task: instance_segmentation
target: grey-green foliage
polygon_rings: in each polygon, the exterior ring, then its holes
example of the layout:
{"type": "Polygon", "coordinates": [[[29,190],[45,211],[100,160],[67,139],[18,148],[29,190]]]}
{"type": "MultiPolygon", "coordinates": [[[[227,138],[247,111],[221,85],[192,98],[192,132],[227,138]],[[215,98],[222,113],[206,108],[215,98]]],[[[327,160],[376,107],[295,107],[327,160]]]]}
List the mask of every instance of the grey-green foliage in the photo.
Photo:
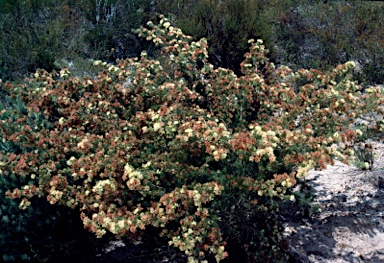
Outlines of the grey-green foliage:
{"type": "Polygon", "coordinates": [[[188,35],[193,36],[196,40],[202,37],[207,38],[210,48],[210,55],[209,60],[214,66],[219,67],[229,68],[237,73],[241,74],[240,65],[244,58],[244,53],[248,52],[248,39],[252,38],[256,39],[261,38],[268,44],[268,48],[272,49],[271,42],[272,32],[272,28],[265,16],[264,11],[271,1],[249,0],[236,0],[192,1],[184,0],[180,1],[164,0],[157,0],[157,11],[163,14],[171,20],[176,26],[180,28],[188,35]]]}
{"type": "Polygon", "coordinates": [[[39,67],[49,71],[58,70],[57,62],[64,58],[71,60],[77,57],[84,59],[102,59],[113,63],[118,58],[124,58],[138,55],[141,45],[135,36],[131,34],[131,30],[139,27],[142,22],[146,20],[146,12],[150,6],[151,0],[85,0],[81,1],[65,0],[52,1],[48,0],[0,0],[0,78],[4,80],[16,80],[21,81],[27,74],[35,72],[39,67]]]}
{"type": "MultiPolygon", "coordinates": [[[[82,231],[82,224],[78,214],[68,208],[50,205],[45,199],[31,198],[31,204],[27,209],[23,210],[19,208],[20,200],[7,198],[5,193],[9,190],[34,183],[33,179],[29,176],[21,176],[17,174],[6,171],[0,165],[0,256],[4,262],[71,262],[81,257],[82,253],[96,253],[97,245],[93,238],[86,231],[82,231]]],[[[17,98],[12,100],[2,88],[0,94],[0,162],[9,153],[21,154],[31,151],[31,149],[25,148],[13,142],[3,140],[3,132],[12,133],[18,124],[17,119],[21,117],[28,117],[27,122],[30,127],[35,131],[46,129],[50,129],[52,124],[47,120],[44,119],[42,114],[33,112],[27,109],[24,103],[17,98]],[[4,120],[11,120],[11,122],[4,122],[4,120]]]]}
{"type": "MultiPolygon", "coordinates": [[[[18,201],[6,198],[5,194],[7,190],[23,185],[28,184],[27,178],[20,177],[12,173],[12,175],[6,171],[1,170],[0,179],[0,227],[2,230],[0,234],[0,253],[5,262],[15,261],[22,261],[31,259],[31,255],[28,244],[29,237],[23,234],[27,232],[27,225],[33,215],[32,207],[30,207],[24,211],[18,207],[18,201]]],[[[28,113],[20,100],[14,101],[11,100],[2,92],[2,102],[0,106],[2,112],[0,116],[1,126],[9,125],[3,121],[9,118],[15,122],[9,123],[14,126],[17,116],[28,113]]],[[[0,150],[2,154],[13,153],[19,153],[25,151],[18,145],[12,142],[3,141],[3,135],[1,132],[0,137],[0,150]]]]}
{"type": "Polygon", "coordinates": [[[87,55],[95,59],[100,59],[113,62],[117,59],[137,56],[141,50],[140,43],[136,36],[131,33],[131,30],[139,27],[142,23],[148,19],[146,13],[151,9],[151,1],[147,0],[89,0],[85,1],[88,9],[84,9],[84,15],[88,23],[84,37],[88,50],[87,55]]]}
{"type": "Polygon", "coordinates": [[[0,63],[0,76],[5,79],[19,79],[29,72],[33,72],[38,68],[44,68],[52,71],[56,54],[64,49],[61,40],[65,39],[60,36],[65,30],[65,25],[58,17],[58,4],[48,4],[52,1],[41,0],[23,1],[24,0],[6,1],[1,5],[7,7],[2,9],[2,13],[0,17],[0,49],[2,56],[0,63]]]}
{"type": "Polygon", "coordinates": [[[280,9],[271,21],[275,31],[277,51],[272,54],[281,64],[289,65],[294,69],[303,68],[315,68],[325,70],[329,69],[338,64],[352,60],[359,63],[356,72],[358,79],[364,85],[384,83],[384,40],[384,3],[380,1],[327,1],[327,3],[320,1],[310,3],[303,0],[290,1],[289,6],[284,10],[280,9]]]}
{"type": "MultiPolygon", "coordinates": [[[[8,199],[5,195],[6,191],[30,183],[28,177],[22,177],[7,171],[1,170],[0,177],[0,227],[2,230],[0,234],[0,252],[5,262],[9,262],[26,261],[36,259],[34,253],[36,248],[31,247],[30,238],[37,234],[30,231],[28,225],[37,219],[36,215],[43,214],[43,206],[36,206],[37,202],[42,203],[36,199],[36,203],[24,210],[19,209],[19,200],[8,199]]],[[[7,127],[8,132],[12,132],[12,126],[17,125],[16,121],[18,117],[24,116],[28,116],[28,112],[23,103],[19,99],[11,100],[3,90],[2,92],[0,108],[1,110],[0,118],[2,131],[0,131],[0,151],[3,156],[9,153],[19,154],[24,152],[28,152],[28,150],[13,142],[3,140],[3,128],[7,127]],[[12,120],[12,122],[3,122],[8,119],[12,120]]],[[[42,116],[32,116],[29,123],[36,125],[43,124],[42,116]]],[[[47,216],[48,221],[51,216],[47,216]]],[[[44,224],[37,221],[36,223],[44,224]]]]}

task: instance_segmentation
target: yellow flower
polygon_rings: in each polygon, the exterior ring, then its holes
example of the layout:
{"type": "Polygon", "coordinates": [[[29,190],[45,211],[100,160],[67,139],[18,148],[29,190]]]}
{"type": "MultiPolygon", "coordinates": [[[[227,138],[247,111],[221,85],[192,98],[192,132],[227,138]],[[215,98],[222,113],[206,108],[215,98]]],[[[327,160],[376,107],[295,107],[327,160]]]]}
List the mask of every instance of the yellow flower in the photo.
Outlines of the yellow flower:
{"type": "Polygon", "coordinates": [[[114,234],[117,234],[116,223],[112,222],[111,222],[109,226],[109,230],[114,234]]]}
{"type": "Polygon", "coordinates": [[[345,65],[349,68],[352,69],[350,68],[355,68],[356,65],[354,61],[348,61],[348,63],[347,61],[345,65]]]}
{"type": "Polygon", "coordinates": [[[107,180],[102,180],[98,181],[94,187],[93,186],[92,191],[100,195],[103,193],[104,189],[104,187],[108,185],[112,190],[115,190],[116,188],[114,184],[109,180],[111,179],[105,179],[107,180]]]}
{"type": "Polygon", "coordinates": [[[101,238],[104,234],[105,236],[106,230],[102,229],[98,229],[96,232],[96,233],[97,238],[101,238]]]}
{"type": "Polygon", "coordinates": [[[154,131],[158,131],[161,127],[161,124],[159,123],[155,123],[154,126],[154,131]]]}
{"type": "Polygon", "coordinates": [[[66,69],[62,69],[60,72],[60,76],[63,77],[63,78],[68,76],[70,72],[69,71],[69,70],[65,68],[66,69]]]}
{"type": "Polygon", "coordinates": [[[117,223],[118,227],[120,228],[124,228],[125,224],[125,220],[119,220],[117,223]]]}
{"type": "Polygon", "coordinates": [[[27,200],[29,199],[23,198],[20,204],[19,203],[19,208],[23,210],[27,209],[30,205],[31,204],[30,201],[27,200]]]}
{"type": "Polygon", "coordinates": [[[93,65],[97,66],[103,62],[101,60],[97,60],[93,62],[93,65]]]}
{"type": "Polygon", "coordinates": [[[192,136],[193,132],[194,131],[190,128],[189,128],[185,130],[185,133],[187,133],[187,136],[190,137],[192,136]]]}
{"type": "Polygon", "coordinates": [[[356,130],[356,135],[360,136],[363,135],[363,132],[359,129],[356,130]]]}
{"type": "Polygon", "coordinates": [[[336,140],[339,140],[340,138],[340,136],[338,132],[336,132],[333,134],[333,138],[336,140]]]}
{"type": "Polygon", "coordinates": [[[73,155],[67,162],[67,165],[70,166],[72,165],[73,161],[77,160],[76,159],[73,155]]]}
{"type": "Polygon", "coordinates": [[[63,125],[63,124],[65,120],[65,118],[61,117],[59,120],[59,124],[62,125],[63,125]]]}
{"type": "Polygon", "coordinates": [[[146,162],[148,163],[142,165],[143,169],[144,168],[151,166],[151,161],[146,162]]]}

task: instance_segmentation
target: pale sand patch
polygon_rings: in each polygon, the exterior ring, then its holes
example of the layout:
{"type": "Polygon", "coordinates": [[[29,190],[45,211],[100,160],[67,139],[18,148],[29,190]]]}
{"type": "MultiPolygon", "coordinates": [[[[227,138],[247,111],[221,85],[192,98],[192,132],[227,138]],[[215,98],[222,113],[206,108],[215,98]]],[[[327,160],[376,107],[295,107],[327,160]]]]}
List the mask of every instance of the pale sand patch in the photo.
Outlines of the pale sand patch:
{"type": "Polygon", "coordinates": [[[377,263],[384,262],[384,142],[374,142],[374,150],[377,154],[372,171],[362,171],[351,165],[347,165],[336,161],[334,166],[328,166],[324,171],[310,171],[306,179],[313,188],[315,197],[315,202],[321,206],[323,212],[313,215],[309,219],[291,220],[286,224],[286,233],[288,237],[291,253],[295,258],[297,262],[309,262],[314,263],[327,262],[331,263],[368,262],[377,263]]]}

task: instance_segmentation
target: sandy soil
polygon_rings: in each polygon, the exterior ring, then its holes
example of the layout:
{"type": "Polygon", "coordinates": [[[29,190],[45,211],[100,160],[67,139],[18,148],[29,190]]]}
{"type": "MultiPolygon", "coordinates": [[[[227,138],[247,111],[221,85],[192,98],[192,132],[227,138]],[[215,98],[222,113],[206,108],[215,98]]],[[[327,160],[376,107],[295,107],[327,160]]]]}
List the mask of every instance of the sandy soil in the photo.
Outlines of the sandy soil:
{"type": "Polygon", "coordinates": [[[346,165],[337,161],[334,166],[329,166],[323,171],[311,171],[306,179],[313,188],[316,203],[321,207],[322,211],[306,219],[290,220],[285,225],[285,235],[288,239],[290,254],[295,258],[296,262],[305,262],[316,263],[325,262],[329,263],[366,262],[379,263],[384,261],[384,142],[374,142],[374,150],[377,154],[372,171],[363,171],[352,165],[346,165]]]}

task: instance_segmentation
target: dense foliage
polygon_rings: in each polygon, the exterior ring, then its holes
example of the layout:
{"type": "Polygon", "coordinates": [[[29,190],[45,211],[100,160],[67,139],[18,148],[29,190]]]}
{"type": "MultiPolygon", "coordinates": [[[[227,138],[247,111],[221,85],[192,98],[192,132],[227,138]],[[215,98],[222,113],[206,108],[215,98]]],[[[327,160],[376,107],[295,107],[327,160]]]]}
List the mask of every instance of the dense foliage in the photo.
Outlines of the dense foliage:
{"type": "Polygon", "coordinates": [[[145,48],[145,44],[140,42],[135,36],[131,34],[131,30],[140,26],[147,18],[150,7],[150,0],[85,0],[81,1],[65,0],[54,1],[40,0],[0,0],[0,62],[0,77],[4,80],[21,80],[30,73],[34,72],[39,68],[43,68],[49,72],[70,66],[79,75],[87,74],[87,59],[96,58],[114,62],[118,58],[138,56],[142,48],[145,48]]]}
{"type": "Polygon", "coordinates": [[[210,56],[209,60],[213,65],[231,69],[237,74],[242,74],[238,65],[244,60],[243,54],[248,51],[248,39],[255,38],[253,39],[262,38],[267,44],[272,43],[273,28],[270,22],[270,18],[266,17],[265,10],[268,5],[265,1],[251,0],[200,1],[190,1],[186,0],[178,1],[158,0],[156,8],[159,12],[166,15],[177,26],[189,35],[193,36],[195,40],[206,37],[210,47],[210,56]]]}
{"type": "MultiPolygon", "coordinates": [[[[28,208],[22,210],[24,203],[14,200],[5,197],[6,191],[10,189],[24,186],[33,183],[34,177],[17,176],[19,174],[9,174],[3,170],[4,161],[0,160],[0,253],[2,262],[63,262],[74,261],[78,262],[78,258],[94,254],[101,248],[97,245],[98,241],[93,236],[82,233],[82,224],[79,222],[77,213],[69,208],[61,206],[52,206],[43,199],[35,197],[28,201],[28,208]]],[[[13,122],[19,119],[26,119],[28,125],[37,129],[49,129],[52,127],[51,123],[44,119],[42,113],[30,114],[23,103],[18,99],[12,100],[9,97],[0,104],[1,110],[0,122],[13,122]]],[[[26,154],[32,150],[22,144],[4,140],[0,140],[0,145],[1,151],[10,154],[26,154]]],[[[8,125],[7,133],[19,132],[8,125]]],[[[3,132],[0,137],[3,139],[3,132]]]]}
{"type": "Polygon", "coordinates": [[[322,70],[330,70],[338,64],[353,61],[357,62],[358,80],[366,85],[384,83],[383,59],[384,49],[383,23],[384,3],[377,1],[323,1],[281,0],[261,1],[257,0],[245,1],[224,0],[200,1],[180,0],[176,1],[164,0],[157,0],[159,11],[167,16],[186,33],[196,38],[207,37],[211,50],[210,62],[214,65],[232,69],[239,75],[238,63],[242,61],[248,38],[262,38],[271,51],[270,58],[275,64],[287,65],[296,70],[303,68],[314,68],[322,70]]]}
{"type": "Polygon", "coordinates": [[[278,46],[274,54],[275,58],[283,64],[290,65],[295,69],[302,67],[306,68],[329,69],[340,63],[352,60],[356,62],[355,75],[357,80],[365,86],[384,83],[384,71],[382,66],[384,62],[384,26],[384,3],[380,1],[325,1],[319,1],[306,4],[301,1],[276,1],[285,6],[285,9],[280,9],[271,20],[275,26],[274,42],[269,44],[278,46]]]}
{"type": "Polygon", "coordinates": [[[34,200],[46,199],[50,204],[68,207],[78,212],[85,228],[101,237],[107,233],[136,240],[149,231],[155,231],[170,246],[184,252],[190,262],[218,262],[235,255],[244,257],[247,262],[283,262],[287,259],[281,248],[281,231],[278,215],[282,199],[294,203],[293,186],[312,168],[323,168],[335,158],[346,161],[353,152],[351,143],[359,139],[361,131],[355,130],[351,126],[356,118],[370,111],[380,111],[379,107],[383,102],[382,90],[372,87],[364,94],[360,94],[360,87],[351,78],[354,62],[342,64],[328,72],[301,69],[296,72],[285,66],[276,68],[266,57],[267,52],[261,40],[249,40],[250,49],[241,65],[241,77],[228,69],[214,67],[208,60],[207,40],[192,41],[192,37],[185,35],[162,16],[158,26],[150,22],[135,33],[163,49],[159,59],[150,59],[145,51],[140,57],[121,60],[115,65],[95,60],[94,65],[102,70],[96,78],[84,77],[72,77],[69,69],[62,69],[59,74],[40,70],[22,84],[1,83],[1,90],[25,105],[25,111],[11,116],[4,109],[0,128],[3,144],[22,149],[18,151],[1,150],[1,177],[4,182],[10,182],[6,196],[17,201],[22,210],[28,211],[34,200]],[[38,115],[40,122],[33,122],[38,115]]]}

